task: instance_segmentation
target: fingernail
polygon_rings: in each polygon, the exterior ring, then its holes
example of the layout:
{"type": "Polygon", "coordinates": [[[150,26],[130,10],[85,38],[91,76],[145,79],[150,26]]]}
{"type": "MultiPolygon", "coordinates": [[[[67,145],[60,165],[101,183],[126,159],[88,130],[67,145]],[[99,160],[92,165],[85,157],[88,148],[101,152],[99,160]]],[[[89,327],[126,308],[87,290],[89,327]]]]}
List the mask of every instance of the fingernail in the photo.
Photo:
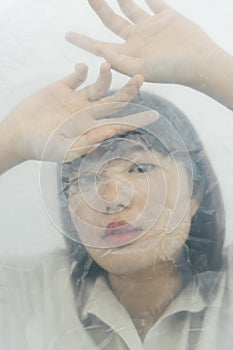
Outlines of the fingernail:
{"type": "Polygon", "coordinates": [[[105,63],[102,63],[101,68],[101,72],[103,72],[107,71],[111,69],[111,65],[107,62],[103,62],[105,63]]]}
{"type": "Polygon", "coordinates": [[[138,117],[140,117],[141,114],[143,116],[139,119],[141,119],[138,124],[139,125],[146,126],[144,125],[150,124],[158,120],[159,118],[160,117],[158,112],[154,110],[148,110],[150,111],[142,112],[135,115],[138,117]]]}
{"type": "Polygon", "coordinates": [[[138,83],[140,87],[144,82],[144,77],[143,76],[139,74],[138,76],[137,74],[138,83]]]}
{"type": "Polygon", "coordinates": [[[151,110],[146,112],[146,116],[150,119],[154,119],[152,120],[157,121],[160,117],[159,113],[158,112],[154,110],[151,110]]]}
{"type": "Polygon", "coordinates": [[[75,71],[78,71],[78,73],[86,73],[88,69],[87,65],[84,63],[77,63],[75,66],[75,71]]]}

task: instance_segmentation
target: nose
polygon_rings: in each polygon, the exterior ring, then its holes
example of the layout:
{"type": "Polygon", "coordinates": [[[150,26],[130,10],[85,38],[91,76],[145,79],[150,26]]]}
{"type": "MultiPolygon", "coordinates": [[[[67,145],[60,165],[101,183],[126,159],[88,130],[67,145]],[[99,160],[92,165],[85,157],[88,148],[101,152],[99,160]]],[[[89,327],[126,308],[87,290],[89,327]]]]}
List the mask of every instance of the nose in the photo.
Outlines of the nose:
{"type": "Polygon", "coordinates": [[[128,182],[122,179],[118,178],[113,178],[107,177],[99,187],[98,191],[100,196],[103,203],[104,211],[107,213],[111,213],[122,210],[130,205],[132,194],[131,187],[128,182]]]}
{"type": "Polygon", "coordinates": [[[109,202],[114,202],[119,198],[119,194],[117,192],[117,183],[116,179],[114,182],[113,178],[108,177],[108,178],[103,179],[100,185],[98,190],[101,197],[104,201],[109,202]]]}

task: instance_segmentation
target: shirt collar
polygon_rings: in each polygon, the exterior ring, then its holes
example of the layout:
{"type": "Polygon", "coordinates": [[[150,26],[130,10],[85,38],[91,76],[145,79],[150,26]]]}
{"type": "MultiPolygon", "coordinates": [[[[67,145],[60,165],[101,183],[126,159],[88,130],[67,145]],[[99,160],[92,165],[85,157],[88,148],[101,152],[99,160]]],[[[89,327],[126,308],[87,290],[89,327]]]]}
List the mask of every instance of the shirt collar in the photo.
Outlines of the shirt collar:
{"type": "MultiPolygon", "coordinates": [[[[134,325],[126,309],[121,304],[115,296],[109,286],[107,281],[104,276],[100,276],[96,280],[92,287],[88,298],[83,308],[81,316],[82,320],[87,319],[89,315],[94,315],[118,333],[124,340],[129,347],[129,348],[142,349],[142,343],[134,325]]],[[[205,309],[210,300],[209,295],[210,295],[211,285],[213,286],[213,280],[219,275],[215,272],[205,272],[194,276],[190,282],[169,305],[154,326],[151,328],[150,333],[164,320],[177,313],[183,311],[187,311],[193,313],[199,312],[205,309]]]]}
{"type": "Polygon", "coordinates": [[[82,311],[81,318],[83,320],[87,319],[90,314],[94,315],[104,322],[119,334],[130,348],[139,350],[143,349],[142,346],[141,340],[127,311],[118,300],[113,293],[110,288],[107,281],[104,276],[99,276],[96,280],[93,286],[86,303],[82,311]]]}

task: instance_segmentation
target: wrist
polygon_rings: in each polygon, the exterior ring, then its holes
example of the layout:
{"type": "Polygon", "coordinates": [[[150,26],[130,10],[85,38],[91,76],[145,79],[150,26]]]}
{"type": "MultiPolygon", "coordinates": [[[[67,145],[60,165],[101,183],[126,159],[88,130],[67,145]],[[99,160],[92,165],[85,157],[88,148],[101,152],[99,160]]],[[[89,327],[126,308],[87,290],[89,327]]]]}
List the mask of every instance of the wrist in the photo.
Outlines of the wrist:
{"type": "Polygon", "coordinates": [[[202,62],[199,67],[199,69],[193,82],[190,87],[195,89],[208,95],[223,104],[232,109],[233,107],[233,95],[232,91],[233,71],[233,57],[228,53],[221,48],[216,45],[214,45],[211,50],[209,50],[208,54],[204,55],[201,52],[202,58],[202,62]]]}

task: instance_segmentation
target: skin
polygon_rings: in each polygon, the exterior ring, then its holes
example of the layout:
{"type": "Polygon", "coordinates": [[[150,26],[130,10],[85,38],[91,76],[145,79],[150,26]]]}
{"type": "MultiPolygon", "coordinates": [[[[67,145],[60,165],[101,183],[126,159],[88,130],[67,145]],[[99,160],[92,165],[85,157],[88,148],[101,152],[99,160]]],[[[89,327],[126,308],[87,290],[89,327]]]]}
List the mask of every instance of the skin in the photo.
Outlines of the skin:
{"type": "MultiPolygon", "coordinates": [[[[93,238],[91,227],[96,226],[106,228],[109,223],[113,221],[125,220],[130,223],[134,222],[134,218],[143,211],[142,219],[137,222],[138,226],[142,223],[145,234],[129,243],[114,247],[101,248],[94,246],[86,246],[89,253],[96,262],[107,271],[110,285],[115,295],[128,311],[142,339],[182,288],[182,274],[176,268],[176,262],[187,238],[189,233],[191,220],[198,207],[196,199],[190,197],[190,182],[186,171],[182,162],[164,156],[153,150],[140,151],[131,154],[129,160],[121,159],[115,159],[105,164],[98,173],[97,188],[88,180],[85,185],[91,194],[84,199],[80,190],[71,193],[69,198],[73,221],[85,245],[89,237],[93,238]],[[173,212],[176,204],[178,191],[180,193],[178,206],[187,203],[187,207],[177,225],[174,225],[171,233],[166,232],[167,224],[171,216],[177,215],[177,211],[173,212]],[[144,223],[155,218],[154,209],[156,205],[162,204],[164,209],[158,219],[148,228],[144,223]],[[123,180],[129,182],[131,186],[132,196],[129,202],[126,193],[120,191],[120,184],[123,180]],[[79,217],[89,225],[79,224],[79,217]],[[98,194],[102,200],[100,208],[98,194]],[[142,165],[145,172],[139,172],[142,165]],[[122,210],[116,210],[120,203],[122,210]],[[143,207],[148,199],[148,207],[143,207]],[[163,190],[166,186],[166,197],[163,190]],[[110,206],[113,212],[108,212],[110,206]]],[[[101,152],[95,151],[92,158],[98,165],[101,152]]],[[[87,172],[88,179],[90,179],[90,172],[87,172]]],[[[95,169],[94,163],[91,169],[95,169]]],[[[94,239],[95,243],[100,241],[94,239]]]]}
{"type": "Polygon", "coordinates": [[[113,120],[103,118],[123,108],[138,92],[143,82],[142,76],[138,75],[134,76],[128,83],[112,96],[105,97],[111,84],[111,72],[109,63],[102,63],[99,76],[95,83],[84,88],[76,90],[86,79],[88,69],[84,63],[76,65],[75,72],[63,79],[39,91],[22,102],[0,123],[1,148],[0,153],[0,174],[25,160],[39,160],[57,162],[70,161],[95,148],[104,140],[118,133],[126,132],[139,126],[145,125],[156,120],[158,116],[156,112],[142,113],[113,120]]]}
{"type": "MultiPolygon", "coordinates": [[[[114,69],[130,76],[141,73],[147,81],[162,83],[173,83],[186,85],[211,96],[229,108],[233,109],[232,83],[233,79],[233,58],[219,47],[196,25],[182,16],[161,0],[145,0],[156,15],[152,16],[147,14],[131,0],[117,0],[128,20],[115,15],[103,0],[89,0],[90,4],[104,24],[123,39],[123,44],[103,43],[75,33],[66,35],[69,41],[97,55],[105,57],[114,69]]],[[[74,73],[68,77],[38,92],[24,101],[10,113],[0,125],[0,174],[27,159],[57,161],[73,159],[93,149],[105,139],[117,133],[126,132],[126,125],[119,128],[119,124],[106,126],[103,122],[95,119],[92,113],[87,118],[80,112],[96,105],[100,108],[98,117],[103,117],[116,110],[111,102],[127,103],[137,92],[144,78],[136,76],[114,98],[104,98],[110,84],[109,65],[102,67],[100,77],[93,86],[76,91],[77,87],[85,80],[86,66],[78,65],[74,73]],[[75,113],[80,119],[67,123],[61,134],[56,133],[51,147],[44,153],[44,148],[52,133],[75,113]],[[69,158],[66,151],[73,144],[72,153],[69,158]],[[112,109],[105,109],[105,102],[110,102],[112,109]]],[[[156,268],[152,264],[152,253],[142,260],[138,253],[138,244],[144,242],[145,248],[149,246],[146,239],[151,242],[157,234],[154,230],[148,237],[144,236],[131,244],[111,251],[104,258],[102,249],[88,248],[93,257],[109,271],[109,282],[116,295],[128,310],[142,338],[181,288],[181,277],[177,274],[171,259],[166,260],[162,255],[164,248],[159,246],[160,240],[155,241],[157,249],[156,268]],[[122,257],[128,259],[132,252],[139,265],[134,264],[122,265],[122,257]],[[120,269],[120,275],[116,270],[117,264],[120,269]],[[144,289],[140,288],[143,280],[144,289]],[[144,320],[146,326],[141,326],[144,320]],[[152,301],[156,299],[156,306],[152,301]]],[[[196,208],[195,201],[191,201],[189,209],[183,219],[182,236],[179,242],[181,246],[187,234],[191,218],[196,208]]],[[[174,258],[174,251],[170,251],[169,257],[174,258]]],[[[140,115],[138,123],[142,120],[140,115]]]]}
{"type": "Polygon", "coordinates": [[[116,71],[131,76],[137,73],[142,74],[146,81],[157,83],[172,83],[185,85],[205,93],[233,110],[232,80],[233,76],[233,60],[231,55],[216,45],[202,29],[169,6],[162,0],[145,0],[155,15],[152,15],[145,11],[132,0],[116,0],[126,18],[115,13],[104,0],[88,0],[89,4],[99,17],[105,26],[122,39],[122,43],[106,43],[86,36],[79,33],[69,32],[66,37],[68,41],[96,55],[104,57],[116,71]]]}

